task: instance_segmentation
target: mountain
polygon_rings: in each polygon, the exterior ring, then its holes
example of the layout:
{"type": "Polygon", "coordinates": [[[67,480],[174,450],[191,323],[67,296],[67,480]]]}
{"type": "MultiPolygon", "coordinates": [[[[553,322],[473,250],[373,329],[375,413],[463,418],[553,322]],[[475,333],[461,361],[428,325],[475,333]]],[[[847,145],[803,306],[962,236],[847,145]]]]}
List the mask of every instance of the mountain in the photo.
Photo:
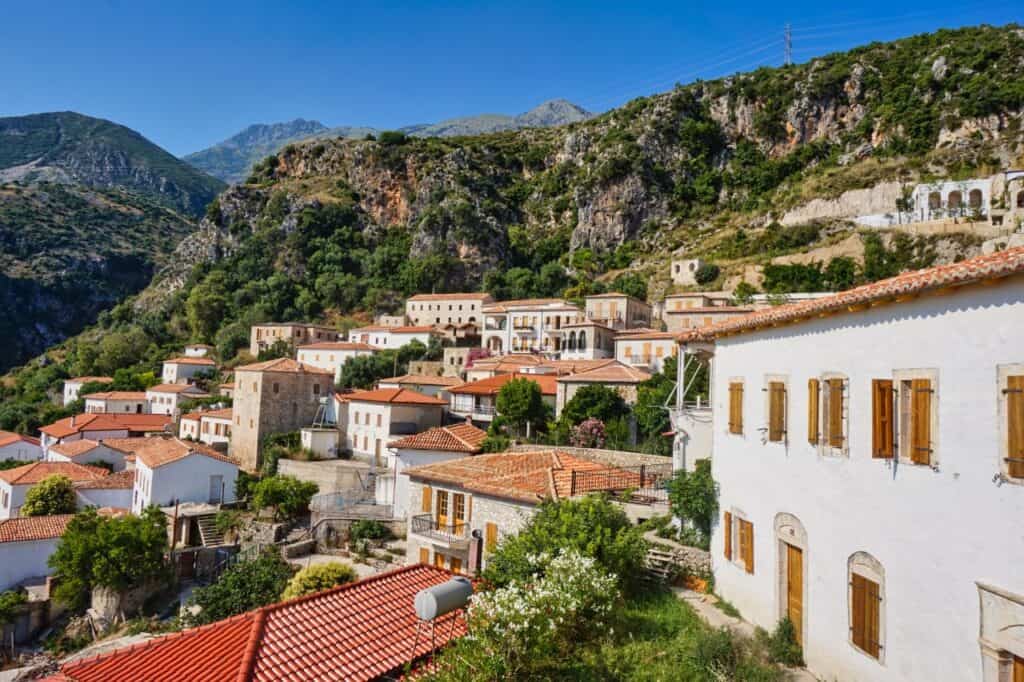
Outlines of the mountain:
{"type": "Polygon", "coordinates": [[[197,216],[201,214],[209,202],[225,186],[222,182],[193,168],[130,129],[112,122],[71,112],[59,112],[0,118],[0,182],[19,182],[52,181],[100,189],[115,188],[134,192],[170,209],[197,216]]]}
{"type": "Polygon", "coordinates": [[[197,217],[224,186],[220,181],[199,172],[128,128],[106,121],[69,112],[0,118],[0,310],[0,333],[6,342],[0,354],[0,369],[5,369],[76,333],[95,320],[99,313],[146,286],[183,237],[196,229],[197,217]]]}
{"type": "MultiPolygon", "coordinates": [[[[319,122],[297,119],[287,123],[252,125],[236,135],[207,149],[182,157],[194,167],[232,184],[244,182],[255,163],[294,142],[311,139],[342,138],[360,139],[381,133],[379,129],[355,126],[328,127],[319,122]]],[[[557,126],[584,120],[593,114],[562,98],[545,102],[531,110],[517,116],[489,114],[449,119],[438,123],[403,126],[400,131],[408,135],[427,137],[476,135],[524,128],[557,126]]]]}
{"type": "Polygon", "coordinates": [[[157,351],[170,352],[187,339],[215,343],[221,357],[243,359],[252,321],[300,318],[338,324],[366,320],[372,313],[400,310],[404,296],[422,291],[485,290],[499,297],[567,296],[574,299],[602,289],[627,287],[656,301],[672,287],[667,266],[680,252],[707,262],[707,289],[746,283],[771,293],[838,289],[980,252],[982,238],[965,222],[961,231],[943,235],[864,229],[826,207],[856,202],[893,208],[913,183],[984,176],[1024,163],[1024,78],[1010,78],[1024,64],[1024,30],[1015,26],[947,30],[866,46],[782,68],[765,68],[634,100],[605,114],[567,125],[462,137],[379,136],[377,140],[323,139],[291,144],[255,166],[249,182],[225,190],[143,293],[0,384],[0,429],[28,429],[40,418],[39,385],[56,386],[55,375],[153,369],[157,351]]]}

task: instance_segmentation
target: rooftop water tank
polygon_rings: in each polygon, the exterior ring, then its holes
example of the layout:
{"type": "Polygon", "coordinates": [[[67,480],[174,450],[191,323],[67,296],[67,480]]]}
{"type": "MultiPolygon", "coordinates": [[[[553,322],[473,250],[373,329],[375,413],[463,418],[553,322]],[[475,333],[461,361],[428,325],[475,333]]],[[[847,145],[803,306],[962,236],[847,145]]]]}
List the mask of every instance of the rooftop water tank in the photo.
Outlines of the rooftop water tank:
{"type": "Polygon", "coordinates": [[[419,619],[426,621],[431,621],[454,610],[465,607],[473,593],[473,588],[469,579],[462,577],[455,577],[446,582],[420,591],[416,596],[414,602],[415,611],[419,619]]]}

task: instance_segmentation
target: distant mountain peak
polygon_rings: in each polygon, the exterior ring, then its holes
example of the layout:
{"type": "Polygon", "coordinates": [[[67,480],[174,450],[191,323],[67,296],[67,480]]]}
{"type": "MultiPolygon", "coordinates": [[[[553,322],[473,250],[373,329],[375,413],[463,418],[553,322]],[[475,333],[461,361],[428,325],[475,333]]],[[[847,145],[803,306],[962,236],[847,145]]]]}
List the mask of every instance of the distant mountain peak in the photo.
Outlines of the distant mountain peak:
{"type": "Polygon", "coordinates": [[[575,104],[565,99],[558,98],[543,102],[532,109],[516,117],[516,121],[522,127],[548,127],[567,124],[581,121],[591,118],[594,114],[575,104]]]}

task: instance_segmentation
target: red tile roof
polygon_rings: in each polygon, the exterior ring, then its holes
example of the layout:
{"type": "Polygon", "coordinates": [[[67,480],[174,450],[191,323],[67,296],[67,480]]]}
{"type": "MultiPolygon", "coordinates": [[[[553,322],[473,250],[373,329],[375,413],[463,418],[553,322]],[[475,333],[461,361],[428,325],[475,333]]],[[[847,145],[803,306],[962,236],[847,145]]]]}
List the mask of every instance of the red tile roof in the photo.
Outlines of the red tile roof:
{"type": "Polygon", "coordinates": [[[456,394],[483,395],[493,395],[498,393],[505,384],[514,379],[527,379],[539,385],[543,395],[556,395],[556,375],[507,373],[452,387],[448,389],[449,393],[456,394]]]}
{"type": "Polygon", "coordinates": [[[159,384],[148,388],[146,392],[165,393],[170,393],[174,394],[187,392],[194,395],[207,395],[206,392],[196,386],[189,384],[159,384]]]}
{"type": "Polygon", "coordinates": [[[57,515],[14,518],[0,521],[0,543],[33,541],[58,538],[62,536],[69,522],[75,515],[68,514],[64,515],[57,515]]]}
{"type": "Polygon", "coordinates": [[[165,427],[173,423],[173,419],[168,415],[99,413],[97,414],[81,414],[59,420],[49,425],[40,428],[40,431],[53,438],[64,438],[74,434],[95,431],[109,431],[154,432],[163,431],[165,427]]]}
{"type": "Polygon", "coordinates": [[[953,263],[910,272],[825,297],[769,308],[680,334],[678,340],[683,341],[711,340],[719,336],[755,330],[763,327],[795,323],[825,314],[857,312],[879,302],[890,301],[898,302],[914,296],[965,285],[999,279],[1024,273],[1024,246],[953,263]]]}
{"type": "MultiPolygon", "coordinates": [[[[607,466],[572,456],[560,451],[549,450],[529,452],[505,452],[457,459],[411,468],[405,472],[410,478],[457,485],[472,492],[534,504],[548,498],[557,499],[570,497],[573,472],[609,470],[607,466]]],[[[624,478],[618,475],[615,480],[619,481],[624,478]]]]}
{"type": "Polygon", "coordinates": [[[235,460],[202,443],[187,442],[174,438],[151,437],[144,438],[109,439],[103,442],[106,446],[124,453],[134,455],[136,459],[152,469],[172,463],[192,455],[200,455],[227,463],[237,465],[235,460]]]}
{"type": "MultiPolygon", "coordinates": [[[[402,667],[431,653],[431,638],[418,631],[413,603],[417,592],[447,581],[453,576],[448,571],[425,565],[413,565],[387,572],[322,592],[269,606],[202,627],[186,630],[97,656],[63,664],[60,674],[76,682],[149,682],[214,681],[343,680],[351,682],[374,680],[390,673],[401,674],[402,667]]],[[[436,647],[466,634],[462,613],[455,611],[435,621],[436,647]]]]}
{"type": "Polygon", "coordinates": [[[238,367],[234,371],[284,372],[289,373],[305,373],[325,375],[333,375],[333,370],[318,368],[306,363],[301,363],[290,358],[280,358],[238,367]]]}
{"type": "Polygon", "coordinates": [[[443,400],[408,389],[400,388],[387,388],[373,390],[359,391],[341,395],[342,400],[362,402],[432,406],[431,405],[441,406],[448,404],[443,400]]]}
{"type": "Polygon", "coordinates": [[[434,327],[430,326],[404,326],[400,327],[389,328],[392,333],[426,333],[435,331],[434,327]]]}
{"type": "Polygon", "coordinates": [[[569,375],[559,377],[556,381],[566,383],[619,383],[636,384],[649,380],[652,375],[646,371],[616,362],[617,363],[569,375]]]}
{"type": "Polygon", "coordinates": [[[375,347],[365,343],[353,342],[322,342],[299,346],[296,350],[300,351],[305,350],[348,351],[366,351],[370,352],[379,350],[375,347]]]}
{"type": "Polygon", "coordinates": [[[64,476],[75,482],[93,480],[105,477],[110,473],[101,467],[88,466],[70,462],[60,462],[40,461],[6,470],[0,472],[0,479],[12,485],[33,485],[40,482],[49,476],[58,475],[64,476]]]}
{"type": "Polygon", "coordinates": [[[17,442],[23,442],[38,446],[40,443],[39,439],[8,431],[4,431],[0,430],[0,447],[4,447],[17,442]]]}
{"type": "Polygon", "coordinates": [[[432,301],[455,300],[467,300],[472,299],[477,300],[486,300],[491,298],[490,293],[452,293],[430,294],[417,294],[408,298],[407,301],[432,301]]]}
{"type": "Polygon", "coordinates": [[[81,489],[130,489],[133,487],[135,478],[135,470],[123,470],[98,479],[76,483],[75,487],[81,489]]]}
{"type": "Polygon", "coordinates": [[[114,381],[112,377],[98,376],[81,376],[83,377],[70,378],[64,381],[67,383],[77,383],[81,384],[88,383],[111,383],[114,381]]]}
{"type": "Polygon", "coordinates": [[[48,448],[52,452],[71,458],[88,453],[100,445],[98,442],[88,439],[81,439],[55,445],[48,448]]]}
{"type": "Polygon", "coordinates": [[[405,384],[429,386],[447,386],[458,385],[463,383],[459,378],[454,377],[431,375],[417,375],[407,374],[401,376],[379,379],[377,384],[388,383],[405,384]]]}
{"type": "Polygon", "coordinates": [[[416,450],[431,450],[457,452],[463,452],[473,454],[481,452],[481,444],[487,436],[487,432],[467,423],[443,427],[434,427],[418,434],[407,436],[397,441],[390,443],[388,447],[416,450]]]}
{"type": "Polygon", "coordinates": [[[203,357],[178,357],[169,360],[165,360],[163,364],[203,365],[201,366],[215,366],[216,364],[214,360],[203,357]]]}
{"type": "Polygon", "coordinates": [[[126,391],[110,391],[108,392],[100,392],[87,394],[81,397],[86,399],[105,400],[124,400],[145,401],[146,397],[146,392],[126,391]]]}
{"type": "Polygon", "coordinates": [[[631,332],[627,330],[617,334],[615,338],[617,342],[625,342],[635,340],[660,340],[669,339],[673,340],[679,335],[675,332],[661,331],[653,331],[631,332]]]}

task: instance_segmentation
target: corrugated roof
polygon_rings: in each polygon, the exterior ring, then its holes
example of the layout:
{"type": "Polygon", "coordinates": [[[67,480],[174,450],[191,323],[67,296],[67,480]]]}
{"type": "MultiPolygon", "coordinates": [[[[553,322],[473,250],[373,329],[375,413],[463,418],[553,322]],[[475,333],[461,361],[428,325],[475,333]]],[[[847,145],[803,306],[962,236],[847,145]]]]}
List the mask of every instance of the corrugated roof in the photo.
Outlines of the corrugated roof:
{"type": "Polygon", "coordinates": [[[981,256],[955,263],[914,271],[838,293],[833,296],[808,300],[765,309],[680,334],[677,338],[682,342],[708,340],[721,336],[745,332],[771,326],[796,323],[812,319],[824,314],[839,314],[859,312],[875,304],[886,302],[900,302],[918,295],[970,284],[997,280],[1024,272],[1024,246],[981,256]]]}
{"type": "Polygon", "coordinates": [[[454,611],[434,621],[435,637],[420,635],[413,604],[417,592],[450,580],[451,572],[421,564],[390,571],[322,592],[269,606],[205,626],[165,636],[108,653],[63,664],[60,673],[75,682],[145,682],[220,681],[345,680],[349,682],[371,681],[389,673],[400,675],[404,666],[430,653],[432,645],[441,647],[466,633],[462,612],[454,611]]]}
{"type": "Polygon", "coordinates": [[[65,531],[68,523],[75,515],[69,514],[57,515],[13,518],[0,521],[0,543],[34,541],[52,539],[61,537],[65,531]]]}
{"type": "Polygon", "coordinates": [[[388,447],[415,450],[432,450],[456,452],[463,452],[472,454],[481,452],[481,445],[487,436],[487,432],[468,423],[464,423],[445,427],[435,427],[415,435],[407,436],[397,441],[390,443],[388,447]]]}

